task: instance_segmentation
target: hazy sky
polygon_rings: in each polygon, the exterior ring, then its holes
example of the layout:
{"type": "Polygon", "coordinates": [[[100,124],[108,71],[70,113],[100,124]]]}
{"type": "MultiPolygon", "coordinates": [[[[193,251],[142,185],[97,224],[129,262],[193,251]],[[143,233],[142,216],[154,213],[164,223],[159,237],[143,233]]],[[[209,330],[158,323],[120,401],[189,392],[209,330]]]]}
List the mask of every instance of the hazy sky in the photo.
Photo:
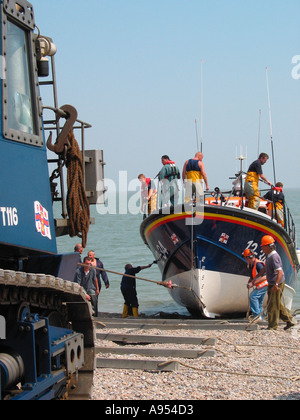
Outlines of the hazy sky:
{"type": "MultiPolygon", "coordinates": [[[[160,157],[166,153],[182,168],[185,160],[193,156],[197,149],[195,123],[197,118],[199,138],[201,130],[201,63],[203,59],[203,142],[204,159],[210,187],[230,188],[231,182],[228,178],[237,171],[235,156],[241,145],[249,157],[244,166],[245,171],[258,156],[259,109],[261,113],[260,150],[271,154],[266,73],[268,67],[277,178],[287,187],[300,187],[300,106],[300,68],[296,67],[300,60],[300,0],[50,0],[33,0],[36,22],[43,34],[52,37],[58,48],[56,62],[60,105],[70,103],[78,109],[80,118],[93,124],[86,137],[87,149],[103,149],[106,163],[105,176],[118,182],[118,172],[127,170],[129,181],[142,172],[153,178],[161,167],[160,157]]],[[[270,160],[264,167],[264,174],[273,182],[272,164],[270,160]]],[[[44,92],[44,105],[50,101],[44,92]]]]}

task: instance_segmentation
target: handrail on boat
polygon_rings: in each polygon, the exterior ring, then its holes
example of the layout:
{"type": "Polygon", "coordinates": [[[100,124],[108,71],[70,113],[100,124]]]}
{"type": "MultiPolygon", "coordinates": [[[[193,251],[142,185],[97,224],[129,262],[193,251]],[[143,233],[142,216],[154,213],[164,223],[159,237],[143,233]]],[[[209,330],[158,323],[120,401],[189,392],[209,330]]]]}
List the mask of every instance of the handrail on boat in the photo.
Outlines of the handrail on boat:
{"type": "MultiPolygon", "coordinates": [[[[296,247],[296,227],[291,213],[288,205],[284,201],[283,208],[283,214],[284,218],[283,222],[283,227],[288,234],[292,240],[295,247],[296,247]]],[[[215,192],[216,201],[216,205],[220,205],[227,206],[231,197],[235,196],[234,193],[234,189],[231,191],[221,192],[218,187],[215,192]],[[230,194],[230,196],[226,199],[223,194],[230,194]],[[220,194],[220,200],[221,204],[218,203],[219,196],[220,194]]],[[[277,220],[278,220],[277,213],[276,201],[273,199],[272,213],[271,218],[277,220]]],[[[203,193],[205,198],[212,196],[212,192],[203,193]]],[[[244,207],[244,200],[241,200],[241,209],[245,208],[244,207]]],[[[270,190],[261,190],[261,192],[266,192],[270,190]]],[[[237,195],[236,198],[241,198],[241,196],[237,195]]]]}
{"type": "MultiPolygon", "coordinates": [[[[228,206],[232,205],[232,201],[230,205],[230,199],[235,198],[240,200],[240,207],[238,203],[234,205],[242,210],[248,208],[245,204],[245,198],[243,186],[243,182],[241,182],[241,172],[235,177],[229,179],[235,179],[237,182],[233,186],[232,190],[228,191],[221,191],[218,187],[213,190],[215,191],[204,191],[204,201],[209,197],[216,199],[210,203],[217,206],[228,206]]],[[[296,248],[296,227],[291,213],[288,206],[284,201],[283,210],[283,224],[278,221],[278,217],[276,203],[274,197],[273,200],[268,202],[273,203],[271,216],[269,215],[272,220],[277,220],[279,225],[283,227],[291,239],[295,248],[296,248]]],[[[163,210],[163,206],[160,206],[158,197],[156,195],[156,206],[152,207],[152,212],[156,210],[163,210]]],[[[270,191],[270,189],[261,189],[260,191],[262,197],[262,193],[270,191]]],[[[157,191],[160,190],[158,186],[157,191]]],[[[262,210],[261,213],[265,214],[262,210]]]]}

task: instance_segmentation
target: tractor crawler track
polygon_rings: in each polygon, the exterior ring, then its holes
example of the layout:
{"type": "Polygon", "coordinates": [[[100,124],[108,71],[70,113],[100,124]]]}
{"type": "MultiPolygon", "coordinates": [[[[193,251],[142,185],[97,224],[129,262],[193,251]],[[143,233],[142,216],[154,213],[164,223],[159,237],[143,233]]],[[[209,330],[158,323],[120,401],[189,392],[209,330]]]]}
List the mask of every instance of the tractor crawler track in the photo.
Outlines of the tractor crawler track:
{"type": "Polygon", "coordinates": [[[78,284],[60,279],[50,275],[40,274],[31,274],[0,269],[0,314],[5,316],[8,329],[10,322],[15,322],[18,315],[18,310],[26,303],[31,309],[32,313],[37,313],[42,316],[49,316],[50,324],[57,326],[67,327],[75,331],[84,335],[85,364],[83,368],[79,370],[77,377],[74,374],[70,379],[68,389],[65,398],[82,400],[91,398],[93,382],[93,376],[95,365],[94,342],[95,336],[91,308],[84,291],[78,284]]]}

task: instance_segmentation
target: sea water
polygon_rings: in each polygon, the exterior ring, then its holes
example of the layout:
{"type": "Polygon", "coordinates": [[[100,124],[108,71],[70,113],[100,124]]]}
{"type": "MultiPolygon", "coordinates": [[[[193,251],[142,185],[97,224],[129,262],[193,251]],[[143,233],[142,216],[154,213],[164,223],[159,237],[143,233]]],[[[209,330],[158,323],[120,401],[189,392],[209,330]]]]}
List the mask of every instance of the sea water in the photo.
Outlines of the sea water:
{"type": "MultiPolygon", "coordinates": [[[[105,268],[112,271],[123,273],[125,265],[129,263],[135,266],[145,266],[153,262],[154,258],[152,253],[143,242],[140,235],[140,225],[142,221],[142,215],[129,210],[128,214],[119,214],[118,209],[115,214],[106,214],[100,215],[95,206],[91,206],[91,216],[95,218],[95,225],[91,225],[88,237],[88,242],[83,255],[86,255],[89,250],[94,250],[96,255],[103,263],[105,268]]],[[[137,289],[139,304],[139,311],[148,315],[160,312],[172,313],[176,312],[182,315],[189,315],[188,311],[174,302],[166,288],[137,279],[137,289]]],[[[106,312],[121,313],[124,301],[120,289],[121,275],[109,274],[110,287],[106,289],[103,283],[99,301],[99,312],[106,312]]],[[[297,244],[300,249],[300,189],[286,189],[284,194],[294,220],[298,239],[297,244]]],[[[60,237],[58,241],[58,252],[72,252],[76,243],[80,242],[79,238],[60,237]]],[[[140,272],[137,276],[156,281],[161,281],[161,274],[156,264],[151,267],[140,272]]],[[[300,282],[298,281],[298,289],[293,305],[294,309],[300,308],[300,282]]],[[[300,280],[300,271],[297,278],[300,280]]]]}

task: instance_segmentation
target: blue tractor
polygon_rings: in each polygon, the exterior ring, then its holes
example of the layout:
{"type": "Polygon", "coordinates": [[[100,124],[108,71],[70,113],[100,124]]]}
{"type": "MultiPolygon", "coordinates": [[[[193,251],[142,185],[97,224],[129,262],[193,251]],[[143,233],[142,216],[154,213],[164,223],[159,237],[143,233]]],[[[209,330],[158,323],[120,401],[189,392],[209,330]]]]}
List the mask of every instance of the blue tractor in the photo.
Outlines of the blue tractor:
{"type": "Polygon", "coordinates": [[[91,397],[94,366],[94,332],[91,306],[83,289],[72,281],[81,256],[77,253],[58,254],[56,237],[61,235],[80,236],[85,245],[90,223],[89,205],[103,202],[103,153],[99,151],[86,151],[84,147],[84,132],[90,125],[78,119],[76,108],[69,105],[58,107],[54,56],[57,50],[51,38],[42,35],[35,23],[33,6],[26,0],[2,0],[0,12],[1,18],[1,82],[2,87],[0,141],[0,369],[1,373],[0,399],[87,399],[91,397]],[[44,107],[41,98],[42,89],[50,89],[53,94],[53,104],[44,107]],[[75,139],[75,131],[80,134],[82,145],[81,149],[75,139]],[[61,218],[53,217],[61,207],[61,218]],[[67,192],[65,177],[67,171],[67,192]]]}

